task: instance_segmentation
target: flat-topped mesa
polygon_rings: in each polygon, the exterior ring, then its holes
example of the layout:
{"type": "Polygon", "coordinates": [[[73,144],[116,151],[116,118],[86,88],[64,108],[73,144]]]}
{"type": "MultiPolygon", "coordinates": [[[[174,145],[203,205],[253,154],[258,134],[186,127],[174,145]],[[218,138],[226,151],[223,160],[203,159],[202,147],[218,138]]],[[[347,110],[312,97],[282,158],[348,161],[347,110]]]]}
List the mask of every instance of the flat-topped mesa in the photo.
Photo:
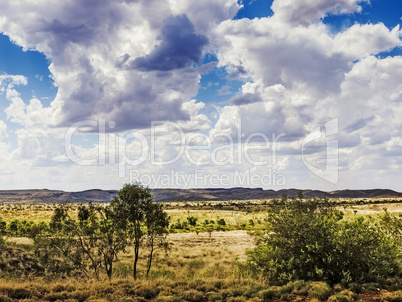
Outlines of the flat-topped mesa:
{"type": "MultiPolygon", "coordinates": [[[[297,197],[300,190],[294,188],[277,190],[257,188],[245,188],[238,187],[234,188],[204,188],[184,189],[153,189],[152,193],[155,201],[161,202],[178,201],[214,201],[237,200],[258,200],[280,198],[284,194],[290,197],[297,197]]],[[[38,190],[6,190],[0,191],[0,202],[13,203],[55,203],[67,201],[76,203],[83,202],[109,202],[117,195],[117,190],[108,190],[94,189],[75,192],[68,192],[57,190],[40,189],[38,190]]],[[[397,192],[389,189],[346,190],[338,190],[329,192],[318,190],[304,189],[303,192],[304,197],[309,198],[321,198],[325,197],[332,198],[398,198],[402,197],[402,193],[397,192]]]]}

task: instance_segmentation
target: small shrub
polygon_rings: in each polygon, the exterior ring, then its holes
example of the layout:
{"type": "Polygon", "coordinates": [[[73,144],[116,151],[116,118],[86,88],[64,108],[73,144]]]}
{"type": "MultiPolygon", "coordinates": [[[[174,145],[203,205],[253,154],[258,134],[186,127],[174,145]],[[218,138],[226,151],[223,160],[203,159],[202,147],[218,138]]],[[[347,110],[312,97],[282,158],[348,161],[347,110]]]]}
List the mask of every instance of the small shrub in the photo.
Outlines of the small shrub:
{"type": "Polygon", "coordinates": [[[113,275],[117,277],[124,277],[131,276],[133,271],[133,268],[131,263],[129,264],[125,263],[117,262],[113,268],[113,275]]]}
{"type": "Polygon", "coordinates": [[[0,295],[0,302],[12,302],[13,300],[13,299],[9,297],[4,295],[0,295]]]}
{"type": "Polygon", "coordinates": [[[244,296],[241,296],[237,297],[230,297],[225,301],[230,302],[244,302],[248,300],[248,298],[244,296]]]}
{"type": "Polygon", "coordinates": [[[359,283],[350,283],[348,289],[349,287],[349,290],[355,293],[359,293],[358,294],[362,292],[362,285],[359,283]]]}
{"type": "Polygon", "coordinates": [[[183,300],[183,299],[177,296],[159,296],[154,300],[157,302],[182,302],[183,300]]]}
{"type": "Polygon", "coordinates": [[[302,280],[298,280],[291,283],[293,288],[292,291],[293,294],[300,295],[307,295],[308,289],[308,285],[312,282],[306,282],[302,280]]]}
{"type": "Polygon", "coordinates": [[[307,290],[308,296],[308,297],[312,298],[316,298],[320,300],[324,300],[328,298],[330,296],[331,292],[331,288],[324,282],[314,282],[309,285],[307,290]]]}
{"type": "Polygon", "coordinates": [[[279,288],[274,286],[270,288],[265,290],[260,291],[260,298],[265,302],[269,301],[280,296],[279,293],[279,288]]]}
{"type": "Polygon", "coordinates": [[[175,273],[165,268],[162,268],[158,270],[151,270],[149,274],[149,278],[152,279],[154,279],[160,277],[174,278],[175,277],[175,273]]]}
{"type": "Polygon", "coordinates": [[[208,292],[207,294],[206,292],[206,297],[208,301],[222,301],[223,299],[223,298],[222,294],[215,292],[208,292]]]}
{"type": "Polygon", "coordinates": [[[193,289],[192,289],[185,291],[180,294],[183,299],[187,301],[194,302],[199,302],[204,300],[204,293],[193,289]]]}
{"type": "Polygon", "coordinates": [[[397,290],[399,291],[390,292],[385,294],[384,301],[390,301],[401,302],[402,300],[402,290],[397,290]]]}
{"type": "Polygon", "coordinates": [[[349,297],[340,293],[336,293],[338,294],[333,295],[328,298],[328,302],[349,302],[351,301],[349,297]]]}
{"type": "Polygon", "coordinates": [[[55,292],[49,293],[44,296],[44,300],[52,301],[56,301],[60,300],[64,301],[68,299],[69,297],[68,293],[64,291],[62,292],[55,292]]]}
{"type": "Polygon", "coordinates": [[[70,295],[70,297],[78,301],[79,302],[83,302],[87,300],[92,294],[92,292],[88,290],[79,290],[72,292],[70,295]]]}
{"type": "Polygon", "coordinates": [[[187,218],[188,224],[192,226],[196,226],[198,218],[193,216],[188,216],[187,218]]]}
{"type": "Polygon", "coordinates": [[[225,220],[222,218],[217,220],[217,224],[221,226],[225,226],[226,224],[225,220]]]}
{"type": "Polygon", "coordinates": [[[234,297],[232,296],[234,296],[233,292],[229,289],[221,289],[220,292],[224,298],[234,297]]]}
{"type": "Polygon", "coordinates": [[[232,293],[233,296],[245,296],[248,289],[247,287],[243,286],[237,286],[235,287],[230,289],[232,293]]]}
{"type": "Polygon", "coordinates": [[[398,283],[394,283],[390,285],[389,288],[390,291],[397,291],[402,290],[402,284],[398,283]]]}
{"type": "Polygon", "coordinates": [[[10,298],[19,300],[24,299],[30,298],[32,295],[30,290],[23,288],[15,288],[13,289],[8,289],[7,291],[8,295],[10,298]]]}
{"type": "Polygon", "coordinates": [[[188,262],[188,266],[192,269],[199,269],[204,267],[205,265],[205,261],[203,260],[198,260],[194,259],[196,260],[190,260],[192,261],[188,262]]]}
{"type": "Polygon", "coordinates": [[[146,299],[152,299],[156,297],[159,293],[159,288],[154,286],[150,284],[143,284],[142,286],[140,285],[135,291],[135,292],[137,296],[142,297],[146,299]]]}
{"type": "Polygon", "coordinates": [[[346,296],[351,300],[357,299],[358,295],[353,292],[349,290],[345,290],[341,291],[341,295],[342,294],[346,296]]]}

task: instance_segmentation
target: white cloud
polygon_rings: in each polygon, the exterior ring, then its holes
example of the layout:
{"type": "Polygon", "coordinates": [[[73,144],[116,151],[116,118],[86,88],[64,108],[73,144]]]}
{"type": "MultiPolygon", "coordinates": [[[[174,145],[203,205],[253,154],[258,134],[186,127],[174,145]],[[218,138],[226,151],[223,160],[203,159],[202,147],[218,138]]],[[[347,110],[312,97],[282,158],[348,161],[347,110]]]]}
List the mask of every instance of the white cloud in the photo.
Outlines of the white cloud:
{"type": "MultiPolygon", "coordinates": [[[[52,63],[49,68],[58,89],[58,94],[51,107],[53,112],[50,121],[55,125],[65,126],[81,120],[103,118],[117,122],[115,131],[149,127],[152,120],[191,120],[191,114],[183,107],[183,103],[187,102],[197,94],[200,72],[190,65],[183,69],[162,71],[142,71],[134,69],[119,68],[121,58],[139,58],[151,53],[160,42],[158,38],[166,20],[172,15],[186,14],[190,23],[177,30],[185,30],[192,23],[198,35],[204,35],[220,22],[235,15],[239,7],[234,0],[204,1],[165,1],[159,0],[144,2],[122,1],[110,1],[95,5],[77,0],[66,3],[51,1],[34,2],[26,0],[19,2],[1,2],[0,7],[3,16],[0,20],[0,29],[19,45],[26,49],[34,48],[44,53],[52,63]]],[[[193,47],[194,43],[188,43],[187,47],[193,47]]]]}
{"type": "Polygon", "coordinates": [[[355,60],[361,58],[384,51],[388,51],[398,46],[402,46],[400,38],[401,34],[399,25],[396,26],[390,31],[384,24],[381,23],[377,24],[363,24],[365,25],[356,24],[336,36],[334,40],[334,46],[333,53],[341,53],[355,60]]]}
{"type": "Polygon", "coordinates": [[[0,140],[4,138],[7,138],[8,137],[7,126],[4,122],[5,121],[0,120],[0,140]]]}
{"type": "MultiPolygon", "coordinates": [[[[287,187],[310,187],[332,189],[331,185],[311,174],[303,164],[301,157],[301,140],[306,134],[334,118],[339,118],[339,133],[340,187],[349,187],[355,177],[359,178],[355,185],[398,186],[392,177],[402,166],[401,134],[402,60],[400,56],[378,59],[375,55],[401,45],[399,26],[389,30],[384,24],[356,24],[335,35],[319,20],[327,15],[360,13],[362,0],[275,0],[272,6],[274,14],[271,18],[231,20],[240,7],[235,0],[106,1],[94,6],[85,1],[75,0],[67,2],[52,0],[35,2],[23,0],[0,2],[0,30],[25,49],[34,48],[46,54],[58,93],[54,101],[47,107],[38,99],[22,100],[17,85],[28,85],[25,76],[0,75],[0,91],[10,102],[5,112],[13,127],[0,120],[0,155],[4,164],[0,180],[10,186],[43,187],[43,183],[51,183],[54,187],[74,190],[92,187],[117,188],[129,180],[130,170],[149,175],[169,173],[171,169],[190,175],[199,167],[206,173],[232,173],[236,170],[264,174],[268,167],[260,167],[246,161],[233,161],[221,166],[213,163],[201,165],[213,156],[222,163],[230,155],[229,148],[213,152],[213,148],[227,145],[229,136],[237,144],[233,151],[237,159],[247,139],[253,135],[257,144],[264,136],[271,141],[281,135],[277,148],[277,161],[270,166],[287,176],[287,187]],[[183,137],[192,137],[193,146],[204,146],[206,140],[211,139],[213,147],[192,151],[191,158],[181,157],[171,165],[159,166],[151,162],[149,148],[145,150],[148,157],[140,166],[126,166],[126,178],[118,178],[118,150],[112,148],[105,151],[105,158],[113,161],[104,165],[82,166],[72,163],[64,151],[65,128],[77,121],[100,118],[117,122],[113,132],[134,130],[151,142],[150,121],[175,121],[184,133],[168,125],[161,125],[155,130],[156,160],[169,160],[179,154],[183,137]],[[229,80],[240,79],[244,82],[241,91],[222,107],[195,101],[201,76],[216,63],[196,68],[192,65],[207,51],[216,52],[220,67],[226,67],[229,80]],[[14,150],[3,142],[14,135],[18,138],[14,150]],[[389,170],[388,176],[367,179],[366,170],[383,175],[389,170]],[[188,41],[198,42],[193,53],[179,47],[195,44],[188,41]],[[173,54],[161,65],[157,65],[167,52],[173,54]],[[214,116],[207,111],[215,107],[214,116]],[[218,121],[211,127],[213,117],[218,121]]],[[[127,147],[127,157],[138,158],[142,147],[140,141],[111,134],[106,144],[93,139],[83,145],[73,140],[72,150],[81,159],[98,159],[99,154],[114,141],[127,147]]],[[[308,159],[320,166],[325,164],[325,137],[307,147],[308,159]]],[[[270,149],[251,151],[251,157],[258,161],[272,158],[273,145],[270,149]]]]}
{"type": "Polygon", "coordinates": [[[272,5],[272,10],[274,11],[275,17],[281,20],[281,21],[289,23],[293,25],[307,25],[320,20],[329,14],[349,14],[357,12],[357,13],[361,12],[362,7],[358,4],[364,2],[369,2],[369,0],[306,0],[302,1],[294,0],[275,0],[272,5]]]}

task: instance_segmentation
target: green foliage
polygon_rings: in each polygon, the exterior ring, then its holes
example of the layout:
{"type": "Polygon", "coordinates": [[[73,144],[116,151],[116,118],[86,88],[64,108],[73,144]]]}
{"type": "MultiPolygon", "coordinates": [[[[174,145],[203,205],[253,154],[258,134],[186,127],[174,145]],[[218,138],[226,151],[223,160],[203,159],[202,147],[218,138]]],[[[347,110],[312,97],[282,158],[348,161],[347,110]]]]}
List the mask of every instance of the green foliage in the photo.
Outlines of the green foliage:
{"type": "Polygon", "coordinates": [[[193,216],[188,216],[187,218],[188,224],[192,226],[196,226],[198,218],[193,216]]]}
{"type": "Polygon", "coordinates": [[[126,229],[131,240],[134,250],[133,275],[135,280],[137,277],[137,263],[139,259],[140,249],[145,239],[150,251],[147,258],[147,276],[150,272],[155,244],[162,246],[167,247],[166,240],[167,228],[169,224],[169,218],[163,209],[161,204],[154,203],[151,191],[148,187],[145,187],[138,183],[125,184],[122,189],[118,192],[117,196],[112,202],[111,206],[116,209],[122,226],[126,229]]]}
{"type": "Polygon", "coordinates": [[[282,284],[295,280],[325,281],[331,284],[342,283],[376,281],[396,273],[398,266],[397,261],[399,252],[394,240],[385,234],[384,230],[373,222],[360,217],[350,223],[342,221],[343,213],[335,208],[335,204],[326,199],[303,199],[300,194],[299,197],[288,200],[286,196],[279,200],[274,201],[268,214],[268,221],[264,235],[259,237],[256,248],[250,252],[248,262],[250,266],[268,276],[274,281],[282,284]]]}
{"type": "Polygon", "coordinates": [[[6,221],[4,221],[1,217],[0,219],[0,235],[3,236],[7,234],[7,225],[6,221]]]}
{"type": "Polygon", "coordinates": [[[2,236],[0,236],[0,255],[2,254],[5,249],[6,245],[6,242],[2,236]]]}
{"type": "Polygon", "coordinates": [[[21,237],[33,238],[37,235],[49,229],[49,225],[45,222],[40,222],[36,223],[32,221],[14,219],[8,224],[4,221],[0,219],[0,233],[3,235],[7,235],[21,237]]]}
{"type": "Polygon", "coordinates": [[[6,242],[4,238],[2,237],[5,236],[7,233],[7,224],[4,220],[0,218],[0,256],[4,250],[5,250],[6,245],[6,242]]]}
{"type": "Polygon", "coordinates": [[[205,267],[205,261],[203,260],[191,260],[188,264],[189,267],[193,269],[199,269],[205,267]]]}
{"type": "Polygon", "coordinates": [[[40,258],[42,263],[50,273],[63,272],[69,274],[79,271],[87,276],[92,272],[95,277],[99,278],[100,268],[104,268],[110,280],[113,269],[113,260],[119,251],[123,250],[127,243],[127,234],[119,218],[119,214],[112,205],[104,207],[90,203],[78,206],[78,219],[71,217],[68,204],[62,204],[55,209],[49,231],[46,233],[42,232],[34,238],[35,250],[36,255],[40,258]]]}
{"type": "Polygon", "coordinates": [[[324,282],[314,282],[307,286],[307,293],[309,298],[316,298],[320,300],[325,300],[330,296],[331,292],[331,288],[324,282]]]}
{"type": "Polygon", "coordinates": [[[217,224],[221,226],[225,226],[226,224],[225,220],[222,218],[217,220],[217,224]]]}
{"type": "Polygon", "coordinates": [[[394,215],[390,213],[385,209],[383,210],[385,210],[384,214],[380,216],[380,221],[381,225],[386,231],[389,234],[397,240],[400,245],[402,245],[402,214],[396,215],[394,215]]]}
{"type": "Polygon", "coordinates": [[[215,292],[209,292],[205,295],[207,299],[207,301],[222,301],[223,299],[223,298],[222,294],[215,292]]]}
{"type": "Polygon", "coordinates": [[[72,275],[82,274],[88,277],[93,276],[98,279],[102,268],[111,280],[114,261],[120,251],[124,251],[127,246],[131,244],[134,246],[134,263],[133,267],[134,277],[136,277],[136,267],[139,256],[140,247],[148,248],[146,272],[148,276],[152,264],[154,248],[159,247],[167,248],[166,236],[169,219],[161,203],[154,203],[149,189],[137,184],[124,186],[112,203],[106,206],[90,204],[80,204],[75,218],[70,205],[66,203],[58,205],[55,209],[49,225],[42,223],[35,225],[29,225],[29,231],[27,231],[28,224],[15,220],[8,225],[11,232],[20,233],[23,228],[25,234],[29,234],[34,240],[35,252],[48,273],[72,275]]]}
{"type": "Polygon", "coordinates": [[[0,258],[0,267],[1,277],[25,277],[43,276],[44,270],[35,255],[31,253],[21,249],[13,248],[9,247],[4,249],[0,258]]]}
{"type": "Polygon", "coordinates": [[[363,217],[359,217],[351,222],[343,222],[337,234],[337,246],[339,261],[342,267],[342,280],[343,283],[357,282],[375,282],[383,280],[388,276],[392,275],[398,271],[398,267],[399,249],[397,243],[385,233],[383,228],[377,225],[372,221],[363,217]]]}
{"type": "Polygon", "coordinates": [[[328,302],[349,302],[352,300],[349,297],[340,293],[336,293],[338,294],[333,295],[328,298],[328,302]]]}

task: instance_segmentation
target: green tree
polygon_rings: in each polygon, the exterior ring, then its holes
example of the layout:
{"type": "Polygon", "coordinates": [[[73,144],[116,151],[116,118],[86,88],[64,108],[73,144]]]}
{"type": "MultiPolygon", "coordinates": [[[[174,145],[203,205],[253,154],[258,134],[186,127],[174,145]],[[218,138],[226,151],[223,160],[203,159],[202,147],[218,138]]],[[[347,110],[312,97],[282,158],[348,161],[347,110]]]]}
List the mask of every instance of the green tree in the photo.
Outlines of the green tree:
{"type": "Polygon", "coordinates": [[[188,216],[187,218],[188,224],[192,226],[196,226],[198,218],[193,216],[188,216]]]}
{"type": "MultiPolygon", "coordinates": [[[[89,250],[90,245],[85,241],[80,239],[86,239],[78,222],[74,219],[70,217],[71,206],[66,203],[61,203],[55,209],[51,221],[49,231],[41,233],[40,235],[35,236],[34,240],[35,254],[40,259],[41,263],[46,269],[47,273],[56,274],[70,274],[77,271],[89,277],[88,250],[92,258],[92,254],[89,250]],[[76,236],[77,231],[81,233],[81,236],[76,236]]],[[[92,266],[95,270],[95,275],[97,274],[98,262],[95,261],[92,266]]],[[[79,211],[82,212],[83,208],[79,211]]]]}
{"type": "Polygon", "coordinates": [[[7,233],[7,225],[6,221],[4,221],[1,217],[0,220],[0,254],[4,251],[5,247],[5,241],[4,237],[7,233]]]}
{"type": "Polygon", "coordinates": [[[112,203],[115,208],[119,210],[121,222],[123,220],[134,248],[133,273],[134,280],[137,278],[137,265],[139,258],[140,249],[143,244],[144,240],[148,239],[148,244],[150,247],[150,254],[148,258],[148,262],[147,273],[148,273],[152,263],[153,248],[155,242],[155,238],[160,237],[164,234],[168,225],[168,219],[161,206],[156,206],[154,202],[150,189],[138,183],[131,184],[125,184],[122,189],[118,192],[117,196],[112,203]]]}
{"type": "Polygon", "coordinates": [[[249,253],[248,264],[268,276],[275,282],[284,283],[298,279],[302,280],[325,281],[332,284],[336,283],[363,282],[377,281],[395,273],[397,269],[398,250],[394,240],[385,234],[382,228],[378,226],[372,221],[360,218],[351,222],[342,221],[343,213],[337,209],[335,204],[326,199],[306,199],[300,194],[298,198],[289,199],[285,196],[280,200],[273,201],[269,211],[265,233],[258,238],[257,247],[249,253]]]}
{"type": "Polygon", "coordinates": [[[217,220],[217,224],[221,226],[225,226],[226,224],[225,220],[222,218],[217,220]]]}
{"type": "Polygon", "coordinates": [[[63,204],[56,208],[50,226],[50,232],[35,236],[34,240],[36,253],[40,258],[45,266],[49,268],[53,271],[60,270],[67,272],[71,272],[77,269],[89,277],[89,272],[93,270],[93,274],[97,279],[103,266],[109,279],[112,279],[113,260],[119,251],[125,248],[127,241],[127,234],[120,219],[120,213],[116,212],[116,208],[110,205],[105,207],[90,203],[79,205],[78,210],[77,218],[71,217],[71,210],[69,205],[63,204]]]}
{"type": "Polygon", "coordinates": [[[163,211],[163,204],[153,203],[146,212],[146,217],[147,239],[146,241],[149,248],[149,253],[147,259],[147,264],[146,275],[148,276],[152,265],[154,248],[157,246],[167,249],[168,247],[167,238],[169,222],[169,218],[166,212],[163,211]]]}
{"type": "Polygon", "coordinates": [[[4,221],[1,217],[0,219],[0,236],[5,236],[7,233],[7,225],[6,221],[4,221]]]}
{"type": "Polygon", "coordinates": [[[120,251],[124,250],[128,242],[128,238],[124,223],[120,218],[119,208],[112,206],[102,207],[98,206],[96,209],[99,215],[99,235],[98,252],[102,257],[105,270],[110,281],[112,277],[113,267],[113,261],[117,255],[120,251]]]}

